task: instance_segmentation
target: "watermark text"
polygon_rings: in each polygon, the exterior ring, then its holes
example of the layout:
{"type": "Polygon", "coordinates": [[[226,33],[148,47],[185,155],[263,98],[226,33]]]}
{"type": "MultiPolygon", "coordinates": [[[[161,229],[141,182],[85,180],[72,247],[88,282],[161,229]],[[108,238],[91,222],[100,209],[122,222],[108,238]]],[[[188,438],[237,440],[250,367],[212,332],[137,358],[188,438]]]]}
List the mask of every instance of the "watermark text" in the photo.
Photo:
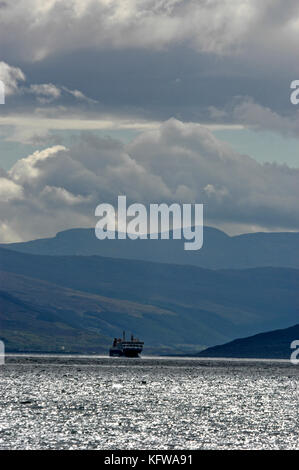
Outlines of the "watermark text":
{"type": "Polygon", "coordinates": [[[4,82],[0,80],[0,104],[5,104],[5,86],[4,82]]]}
{"type": "Polygon", "coordinates": [[[290,85],[290,88],[294,90],[291,94],[290,96],[290,100],[293,105],[298,105],[299,101],[299,80],[293,80],[290,85]]]}
{"type": "Polygon", "coordinates": [[[291,349],[295,349],[294,350],[291,354],[290,360],[292,364],[297,365],[299,365],[299,340],[293,340],[290,346],[291,349]]]}
{"type": "Polygon", "coordinates": [[[4,342],[0,340],[0,365],[4,365],[5,361],[5,347],[4,342]]]}
{"type": "Polygon", "coordinates": [[[95,233],[97,238],[101,240],[108,239],[117,239],[124,239],[128,238],[132,240],[141,239],[169,239],[171,230],[173,239],[185,239],[184,250],[199,250],[203,244],[203,204],[180,204],[174,203],[168,206],[166,203],[156,204],[149,204],[149,212],[145,205],[138,203],[131,204],[127,207],[126,196],[118,196],[118,204],[117,211],[111,204],[105,203],[99,204],[96,208],[95,215],[101,219],[96,223],[95,233]]]}

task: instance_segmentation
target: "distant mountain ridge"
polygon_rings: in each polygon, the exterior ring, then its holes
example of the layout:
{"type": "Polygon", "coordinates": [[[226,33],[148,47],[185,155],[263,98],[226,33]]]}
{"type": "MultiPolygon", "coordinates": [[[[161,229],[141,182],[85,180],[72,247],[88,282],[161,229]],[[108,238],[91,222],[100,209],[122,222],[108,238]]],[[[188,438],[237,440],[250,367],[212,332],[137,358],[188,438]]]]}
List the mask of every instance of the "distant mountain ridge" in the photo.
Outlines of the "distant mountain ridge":
{"type": "Polygon", "coordinates": [[[197,354],[198,357],[216,357],[239,358],[254,358],[285,359],[289,359],[293,350],[289,347],[294,340],[299,340],[299,324],[298,324],[291,327],[258,334],[249,337],[236,339],[223,345],[219,345],[205,349],[197,354]]]}
{"type": "Polygon", "coordinates": [[[203,247],[197,251],[184,251],[184,240],[129,240],[98,240],[95,235],[94,229],[72,229],[57,233],[56,237],[35,240],[21,243],[4,244],[0,245],[4,248],[25,253],[56,256],[88,255],[96,255],[121,259],[149,261],[171,264],[191,265],[211,269],[241,269],[265,266],[299,268],[299,233],[295,232],[269,233],[254,233],[235,236],[231,237],[219,230],[211,227],[204,227],[204,238],[203,247]]]}

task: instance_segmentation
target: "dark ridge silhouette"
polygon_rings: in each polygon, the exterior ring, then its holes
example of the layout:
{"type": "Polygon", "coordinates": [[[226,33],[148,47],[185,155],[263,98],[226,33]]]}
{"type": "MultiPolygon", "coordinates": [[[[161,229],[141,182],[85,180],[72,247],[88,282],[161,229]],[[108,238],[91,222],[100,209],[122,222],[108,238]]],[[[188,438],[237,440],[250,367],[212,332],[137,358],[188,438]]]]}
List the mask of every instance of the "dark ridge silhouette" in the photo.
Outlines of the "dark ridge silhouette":
{"type": "Polygon", "coordinates": [[[285,329],[281,329],[254,335],[249,337],[236,339],[228,343],[211,347],[197,354],[200,357],[254,358],[262,358],[285,359],[289,359],[293,350],[289,347],[294,340],[299,340],[299,324],[285,329]]]}

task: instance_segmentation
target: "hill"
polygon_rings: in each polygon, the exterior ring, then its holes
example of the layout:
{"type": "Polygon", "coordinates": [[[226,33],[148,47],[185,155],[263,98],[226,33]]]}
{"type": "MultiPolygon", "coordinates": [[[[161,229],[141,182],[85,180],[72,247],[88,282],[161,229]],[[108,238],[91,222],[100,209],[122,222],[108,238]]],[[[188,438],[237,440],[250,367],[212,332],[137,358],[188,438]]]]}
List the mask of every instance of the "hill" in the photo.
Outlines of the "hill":
{"type": "Polygon", "coordinates": [[[255,335],[245,338],[237,339],[228,343],[208,348],[205,350],[197,354],[198,357],[219,357],[242,358],[272,358],[289,359],[292,351],[290,348],[290,344],[295,340],[299,340],[299,324],[285,329],[281,329],[255,335]]]}
{"type": "Polygon", "coordinates": [[[5,341],[6,351],[22,351],[107,353],[113,337],[121,335],[123,329],[132,327],[138,330],[138,324],[141,320],[144,327],[143,337],[148,340],[147,331],[156,327],[155,343],[152,342],[152,348],[158,348],[163,350],[163,337],[165,333],[159,322],[161,316],[175,316],[175,313],[149,305],[143,305],[133,302],[116,300],[93,294],[89,294],[31,278],[10,273],[0,271],[0,338],[5,341]]]}
{"type": "Polygon", "coordinates": [[[81,305],[86,305],[79,328],[90,328],[88,311],[94,312],[94,307],[88,307],[92,299],[88,296],[96,295],[99,303],[104,301],[99,297],[105,297],[114,306],[97,314],[102,323],[107,321],[111,326],[108,330],[97,324],[98,333],[109,336],[122,329],[130,329],[139,336],[145,338],[148,346],[157,352],[167,351],[188,353],[216,344],[224,343],[238,337],[246,336],[296,323],[298,315],[299,270],[283,268],[260,268],[244,270],[226,270],[214,271],[191,266],[175,265],[109,258],[97,256],[47,256],[23,254],[0,248],[0,267],[7,274],[29,278],[21,291],[17,290],[16,278],[9,284],[5,278],[0,279],[0,288],[3,295],[8,294],[22,301],[30,301],[30,308],[45,308],[57,301],[53,309],[69,321],[74,316],[78,322],[75,303],[71,301],[72,297],[64,298],[58,294],[62,288],[78,291],[83,295],[81,305]],[[126,316],[122,316],[125,302],[131,302],[138,305],[138,314],[132,314],[137,306],[127,304],[126,316]],[[44,281],[43,288],[37,286],[36,281],[44,281]],[[157,308],[164,312],[157,315],[157,308]]]}

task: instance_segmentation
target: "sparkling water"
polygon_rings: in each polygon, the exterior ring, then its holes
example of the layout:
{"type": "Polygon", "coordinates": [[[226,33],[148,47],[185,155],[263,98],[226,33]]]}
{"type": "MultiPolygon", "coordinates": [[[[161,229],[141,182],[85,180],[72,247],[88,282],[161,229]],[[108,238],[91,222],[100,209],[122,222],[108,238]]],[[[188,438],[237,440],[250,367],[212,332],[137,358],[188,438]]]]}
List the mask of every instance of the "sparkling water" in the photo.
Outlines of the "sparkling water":
{"type": "Polygon", "coordinates": [[[299,449],[298,383],[299,379],[299,368],[288,361],[221,360],[168,358],[147,358],[135,359],[77,356],[8,356],[4,366],[0,366],[1,393],[0,408],[0,449],[7,449],[299,449]]]}

